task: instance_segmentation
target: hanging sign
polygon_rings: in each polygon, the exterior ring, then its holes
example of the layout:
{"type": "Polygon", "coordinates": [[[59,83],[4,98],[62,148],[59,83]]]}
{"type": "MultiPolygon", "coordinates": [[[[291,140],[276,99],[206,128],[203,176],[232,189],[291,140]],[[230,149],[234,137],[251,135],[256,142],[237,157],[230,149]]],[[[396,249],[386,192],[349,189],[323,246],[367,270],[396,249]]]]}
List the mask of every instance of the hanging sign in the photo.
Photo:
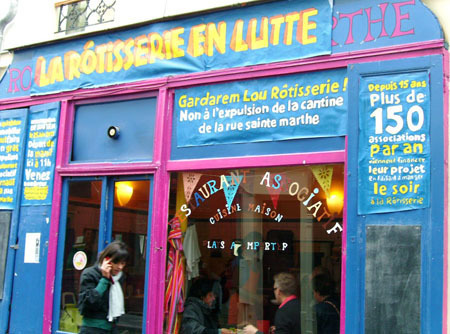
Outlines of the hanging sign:
{"type": "Polygon", "coordinates": [[[331,53],[332,9],[332,2],[326,0],[296,1],[279,1],[232,10],[223,11],[192,18],[166,22],[161,22],[131,30],[107,34],[36,49],[33,59],[35,65],[34,80],[30,94],[38,94],[75,89],[81,87],[92,87],[115,83],[121,83],[150,78],[241,66],[304,58],[331,53]]]}
{"type": "Polygon", "coordinates": [[[429,206],[430,180],[430,139],[429,126],[430,104],[429,76],[427,72],[418,72],[392,75],[361,77],[360,81],[359,122],[360,129],[358,158],[359,162],[358,185],[358,213],[362,214],[382,212],[393,212],[412,209],[425,208],[429,206]]]}
{"type": "Polygon", "coordinates": [[[28,95],[45,94],[82,88],[98,87],[153,78],[159,78],[183,74],[313,57],[323,55],[334,54],[443,40],[443,34],[436,16],[420,1],[410,0],[368,0],[362,1],[332,0],[286,0],[256,5],[248,4],[240,7],[190,18],[149,24],[141,27],[115,32],[109,31],[105,34],[42,46],[32,49],[15,51],[13,62],[0,82],[0,98],[9,98],[28,95]]]}
{"type": "Polygon", "coordinates": [[[17,117],[6,118],[0,119],[0,209],[14,209],[17,195],[18,183],[19,167],[21,159],[21,154],[23,142],[23,136],[26,122],[24,117],[17,116],[17,117]]]}
{"type": "Polygon", "coordinates": [[[305,74],[276,77],[190,88],[177,90],[175,94],[175,121],[178,147],[234,143],[272,141],[304,138],[341,136],[346,134],[346,114],[347,106],[346,95],[347,81],[345,69],[339,69],[305,74]]]}
{"type": "Polygon", "coordinates": [[[333,14],[332,53],[335,54],[363,50],[388,47],[396,45],[403,45],[443,39],[443,34],[438,21],[432,11],[419,0],[371,0],[359,1],[335,0],[333,14]]]}
{"type": "Polygon", "coordinates": [[[22,201],[21,205],[51,205],[52,199],[54,173],[59,116],[59,103],[48,104],[30,107],[29,127],[26,150],[23,182],[22,201]]]}

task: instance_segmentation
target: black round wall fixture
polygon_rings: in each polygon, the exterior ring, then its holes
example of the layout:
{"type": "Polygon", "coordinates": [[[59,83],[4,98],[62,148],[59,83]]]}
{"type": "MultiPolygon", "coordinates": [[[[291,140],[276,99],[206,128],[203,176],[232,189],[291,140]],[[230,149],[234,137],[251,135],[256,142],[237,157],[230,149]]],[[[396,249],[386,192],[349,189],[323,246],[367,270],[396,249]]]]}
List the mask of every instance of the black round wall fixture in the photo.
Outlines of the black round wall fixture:
{"type": "Polygon", "coordinates": [[[107,134],[109,138],[113,139],[117,139],[119,136],[120,131],[119,127],[115,126],[110,126],[107,131],[107,134]]]}

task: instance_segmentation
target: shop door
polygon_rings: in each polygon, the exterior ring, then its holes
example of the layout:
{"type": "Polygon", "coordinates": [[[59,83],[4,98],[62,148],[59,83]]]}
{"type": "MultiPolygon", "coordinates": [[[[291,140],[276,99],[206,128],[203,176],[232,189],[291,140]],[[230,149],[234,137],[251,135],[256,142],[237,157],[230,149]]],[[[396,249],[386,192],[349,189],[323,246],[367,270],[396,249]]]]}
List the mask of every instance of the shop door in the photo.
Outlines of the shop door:
{"type": "Polygon", "coordinates": [[[42,311],[44,307],[44,300],[47,258],[47,243],[49,232],[49,223],[51,215],[51,206],[22,206],[18,226],[17,241],[15,245],[10,245],[10,249],[14,249],[15,253],[15,264],[13,277],[9,323],[8,333],[15,333],[32,334],[42,332],[42,311]]]}
{"type": "Polygon", "coordinates": [[[63,192],[59,246],[58,252],[57,275],[55,283],[55,297],[53,321],[54,326],[53,331],[59,333],[78,333],[82,318],[77,309],[78,294],[81,274],[84,268],[94,265],[99,252],[105,248],[111,241],[120,240],[127,244],[129,251],[129,258],[124,270],[126,279],[122,287],[125,301],[125,312],[118,324],[119,333],[135,334],[141,333],[146,314],[145,301],[148,274],[147,259],[148,252],[151,210],[152,179],[148,176],[142,177],[126,177],[101,177],[90,179],[66,179],[64,183],[63,192]]]}
{"type": "Polygon", "coordinates": [[[445,172],[447,167],[444,151],[446,124],[443,100],[443,61],[440,55],[349,65],[349,130],[348,149],[347,251],[346,274],[346,332],[371,333],[442,333],[445,286],[445,212],[447,206],[445,172]]]}
{"type": "Polygon", "coordinates": [[[23,151],[25,136],[25,126],[27,122],[27,109],[19,109],[15,110],[2,111],[0,118],[0,201],[0,333],[7,333],[11,304],[11,298],[15,268],[17,262],[24,261],[17,256],[18,245],[19,214],[20,200],[20,188],[22,171],[23,151]]]}

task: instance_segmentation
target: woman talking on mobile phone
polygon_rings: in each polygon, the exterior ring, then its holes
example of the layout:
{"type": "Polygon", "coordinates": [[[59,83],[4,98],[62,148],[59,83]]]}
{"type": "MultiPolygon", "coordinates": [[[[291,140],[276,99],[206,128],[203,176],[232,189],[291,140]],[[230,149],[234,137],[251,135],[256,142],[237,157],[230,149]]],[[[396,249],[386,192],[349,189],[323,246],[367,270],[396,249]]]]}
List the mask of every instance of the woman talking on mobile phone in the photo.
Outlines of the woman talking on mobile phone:
{"type": "Polygon", "coordinates": [[[79,312],[83,316],[80,334],[111,334],[116,333],[116,328],[115,324],[120,316],[125,313],[124,306],[124,298],[121,284],[124,279],[123,270],[126,264],[128,257],[128,252],[126,244],[120,241],[114,241],[107,246],[99,255],[98,261],[91,267],[85,269],[81,275],[78,305],[79,312]]]}

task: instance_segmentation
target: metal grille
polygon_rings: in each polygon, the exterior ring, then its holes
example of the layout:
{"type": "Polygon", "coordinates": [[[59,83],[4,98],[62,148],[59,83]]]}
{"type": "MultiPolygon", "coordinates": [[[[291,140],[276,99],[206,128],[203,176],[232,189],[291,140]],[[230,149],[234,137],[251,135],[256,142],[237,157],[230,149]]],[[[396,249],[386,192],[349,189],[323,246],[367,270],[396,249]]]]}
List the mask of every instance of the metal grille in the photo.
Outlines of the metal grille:
{"type": "Polygon", "coordinates": [[[58,32],[71,32],[84,29],[84,27],[113,21],[115,12],[114,5],[115,7],[116,0],[79,0],[73,1],[67,1],[61,2],[55,5],[59,9],[58,32]]]}

